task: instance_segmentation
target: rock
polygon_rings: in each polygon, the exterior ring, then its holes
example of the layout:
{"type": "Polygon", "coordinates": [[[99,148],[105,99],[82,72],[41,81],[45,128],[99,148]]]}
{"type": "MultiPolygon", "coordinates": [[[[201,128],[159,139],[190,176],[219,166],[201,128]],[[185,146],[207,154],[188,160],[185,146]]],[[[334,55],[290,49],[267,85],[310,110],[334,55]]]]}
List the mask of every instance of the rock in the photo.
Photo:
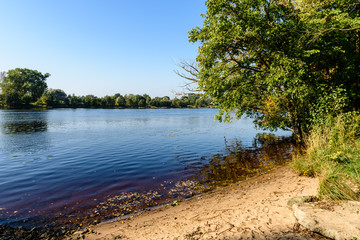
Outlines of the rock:
{"type": "Polygon", "coordinates": [[[353,239],[360,238],[360,202],[350,201],[344,201],[334,204],[332,204],[331,207],[321,208],[316,203],[308,202],[292,204],[295,216],[300,224],[304,227],[311,231],[319,233],[329,238],[338,240],[349,239],[353,239]]]}
{"type": "Polygon", "coordinates": [[[287,205],[289,206],[293,206],[295,204],[299,205],[300,204],[307,202],[311,202],[316,200],[316,197],[312,196],[297,196],[299,197],[294,197],[288,201],[287,205]]]}

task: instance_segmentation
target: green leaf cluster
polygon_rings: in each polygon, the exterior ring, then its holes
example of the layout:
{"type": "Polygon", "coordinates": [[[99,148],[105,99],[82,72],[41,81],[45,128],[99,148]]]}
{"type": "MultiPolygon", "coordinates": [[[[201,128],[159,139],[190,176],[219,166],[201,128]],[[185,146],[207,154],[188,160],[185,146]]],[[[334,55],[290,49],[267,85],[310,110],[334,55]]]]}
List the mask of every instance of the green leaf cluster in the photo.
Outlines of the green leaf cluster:
{"type": "Polygon", "coordinates": [[[234,113],[236,117],[247,116],[252,117],[259,128],[274,130],[279,129],[292,130],[297,137],[301,138],[309,129],[319,107],[328,114],[336,103],[330,95],[342,98],[343,107],[337,110],[352,109],[360,109],[360,2],[353,0],[336,1],[332,0],[284,0],[280,1],[270,0],[207,0],[207,10],[202,27],[197,27],[189,32],[189,41],[200,43],[197,58],[199,69],[199,87],[207,96],[211,96],[220,109],[219,120],[230,120],[234,113]]]}
{"type": "Polygon", "coordinates": [[[46,79],[51,75],[47,73],[43,74],[37,71],[24,68],[18,68],[1,73],[0,80],[0,84],[2,100],[5,105],[12,107],[28,106],[31,103],[37,101],[42,95],[47,88],[46,79]]]}

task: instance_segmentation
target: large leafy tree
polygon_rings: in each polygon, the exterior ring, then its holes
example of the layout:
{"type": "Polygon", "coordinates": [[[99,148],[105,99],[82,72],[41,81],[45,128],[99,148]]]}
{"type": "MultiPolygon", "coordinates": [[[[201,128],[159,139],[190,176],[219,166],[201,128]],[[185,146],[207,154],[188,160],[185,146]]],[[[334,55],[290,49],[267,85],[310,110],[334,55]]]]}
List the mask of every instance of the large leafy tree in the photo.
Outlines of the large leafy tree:
{"type": "Polygon", "coordinates": [[[59,89],[49,89],[45,91],[43,95],[40,99],[41,102],[46,105],[55,107],[64,106],[66,101],[67,95],[63,90],[59,89]]]}
{"type": "Polygon", "coordinates": [[[323,112],[327,113],[349,107],[359,108],[360,76],[359,56],[360,3],[355,0],[281,0],[207,0],[207,11],[204,15],[204,25],[191,30],[189,34],[190,42],[200,42],[197,59],[199,69],[199,89],[212,98],[220,109],[219,119],[229,120],[232,112],[238,117],[245,115],[252,117],[259,128],[275,130],[279,128],[293,131],[295,135],[300,138],[307,132],[315,113],[323,112]]]}
{"type": "Polygon", "coordinates": [[[16,107],[29,105],[30,103],[35,102],[42,96],[47,87],[46,80],[50,75],[49,73],[43,74],[37,71],[24,68],[17,68],[1,74],[0,85],[2,97],[5,105],[12,107],[16,107]]]}

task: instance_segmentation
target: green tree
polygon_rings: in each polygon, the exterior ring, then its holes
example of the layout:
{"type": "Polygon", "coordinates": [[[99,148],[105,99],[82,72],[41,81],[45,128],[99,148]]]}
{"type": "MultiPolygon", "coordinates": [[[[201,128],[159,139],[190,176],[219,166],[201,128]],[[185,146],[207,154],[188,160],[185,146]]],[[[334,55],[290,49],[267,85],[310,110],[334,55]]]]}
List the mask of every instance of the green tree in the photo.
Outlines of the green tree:
{"type": "Polygon", "coordinates": [[[101,101],[101,105],[102,107],[111,108],[115,106],[115,100],[113,96],[106,96],[102,98],[101,101]]]}
{"type": "Polygon", "coordinates": [[[181,108],[180,102],[181,103],[180,99],[176,98],[174,98],[171,103],[171,106],[174,108],[181,108]]]}
{"type": "Polygon", "coordinates": [[[120,94],[116,97],[115,102],[115,106],[122,107],[124,107],[126,103],[125,98],[121,95],[120,94]]]}
{"type": "Polygon", "coordinates": [[[161,98],[160,105],[162,107],[168,108],[171,107],[171,101],[169,97],[167,96],[165,96],[161,98]]]}
{"type": "Polygon", "coordinates": [[[187,107],[188,105],[188,96],[182,96],[180,99],[180,106],[183,107],[187,107]]]}
{"type": "Polygon", "coordinates": [[[146,102],[146,106],[149,106],[151,101],[151,97],[147,94],[144,94],[142,95],[144,99],[145,97],[146,102]]]}
{"type": "Polygon", "coordinates": [[[69,107],[75,108],[82,107],[83,101],[83,97],[75,96],[77,95],[71,94],[73,95],[68,95],[67,100],[68,98],[68,103],[69,107]]]}
{"type": "Polygon", "coordinates": [[[136,108],[138,107],[139,99],[139,95],[130,94],[126,94],[125,97],[126,103],[126,107],[132,108],[136,108]]]}
{"type": "Polygon", "coordinates": [[[64,106],[66,101],[67,95],[63,90],[59,89],[48,89],[50,90],[46,90],[43,95],[40,99],[41,103],[46,105],[49,106],[59,107],[60,106],[64,106]]]}
{"type": "Polygon", "coordinates": [[[50,75],[49,73],[43,74],[37,71],[24,68],[17,68],[4,73],[2,73],[0,77],[0,85],[2,97],[5,105],[12,107],[28,106],[30,103],[35,102],[42,96],[47,87],[46,80],[50,75]]]}
{"type": "Polygon", "coordinates": [[[253,118],[256,125],[260,128],[274,130],[279,128],[292,131],[296,137],[302,138],[304,133],[308,131],[316,109],[319,104],[331,106],[332,103],[324,102],[320,99],[334,99],[322,97],[342,92],[341,98],[348,101],[344,106],[359,107],[360,97],[359,37],[360,21],[360,5],[358,1],[352,0],[328,0],[324,1],[316,0],[285,0],[281,1],[263,0],[207,0],[207,10],[203,26],[192,29],[189,33],[190,42],[200,42],[197,59],[199,70],[199,89],[212,98],[220,109],[219,120],[230,120],[231,112],[235,111],[237,118],[245,115],[253,118]]]}
{"type": "Polygon", "coordinates": [[[89,108],[90,107],[96,107],[97,105],[97,97],[93,95],[86,95],[84,98],[83,102],[84,106],[85,107],[89,108]]]}
{"type": "Polygon", "coordinates": [[[145,108],[147,106],[146,102],[147,100],[145,95],[145,97],[140,95],[136,95],[135,98],[136,103],[137,101],[137,106],[143,108],[145,108]]]}
{"type": "Polygon", "coordinates": [[[200,95],[198,94],[193,93],[189,93],[188,96],[188,105],[192,105],[190,106],[195,107],[196,103],[196,102],[200,97],[200,95]]]}

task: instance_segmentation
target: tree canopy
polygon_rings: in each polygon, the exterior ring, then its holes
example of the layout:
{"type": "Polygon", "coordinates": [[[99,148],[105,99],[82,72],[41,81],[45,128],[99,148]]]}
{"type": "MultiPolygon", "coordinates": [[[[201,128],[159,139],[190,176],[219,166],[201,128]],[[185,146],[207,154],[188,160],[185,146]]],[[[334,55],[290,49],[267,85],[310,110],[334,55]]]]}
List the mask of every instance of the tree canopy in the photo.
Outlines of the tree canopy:
{"type": "Polygon", "coordinates": [[[28,106],[32,102],[37,101],[43,94],[47,87],[46,80],[50,75],[49,73],[43,74],[37,71],[24,68],[17,68],[6,72],[1,73],[0,80],[1,95],[5,104],[11,107],[28,106]]]}
{"type": "Polygon", "coordinates": [[[67,96],[67,95],[63,90],[59,89],[49,89],[44,92],[40,99],[40,102],[45,105],[54,106],[64,106],[67,96]]]}
{"type": "Polygon", "coordinates": [[[314,118],[346,109],[360,109],[360,2],[355,0],[206,0],[207,11],[204,15],[204,25],[189,31],[189,41],[200,43],[197,59],[198,66],[199,88],[220,107],[219,119],[229,120],[233,110],[239,118],[244,115],[252,117],[256,125],[261,128],[275,130],[279,128],[293,131],[295,135],[301,138],[304,132],[307,132],[314,118]]]}

